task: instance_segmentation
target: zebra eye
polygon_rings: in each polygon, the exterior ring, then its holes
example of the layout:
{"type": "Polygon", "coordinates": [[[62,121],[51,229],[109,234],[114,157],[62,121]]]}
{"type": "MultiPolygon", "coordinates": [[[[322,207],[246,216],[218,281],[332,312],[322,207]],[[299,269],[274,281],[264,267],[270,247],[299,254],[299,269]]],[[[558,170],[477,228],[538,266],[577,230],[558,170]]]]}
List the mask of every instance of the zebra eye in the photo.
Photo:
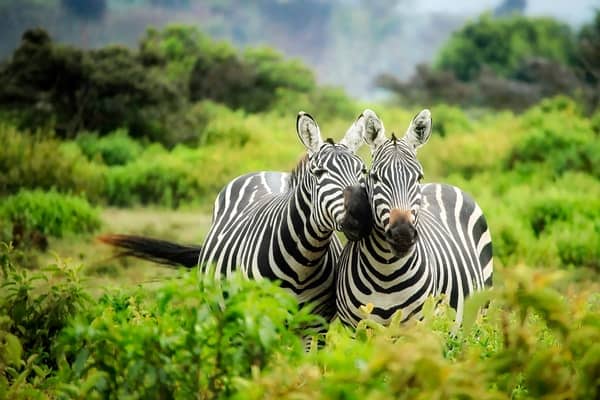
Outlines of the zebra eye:
{"type": "Polygon", "coordinates": [[[366,168],[362,168],[361,172],[363,175],[367,175],[368,172],[366,168]]]}
{"type": "Polygon", "coordinates": [[[318,178],[322,176],[326,173],[327,173],[327,170],[323,168],[316,168],[311,171],[313,175],[317,177],[318,178]]]}
{"type": "Polygon", "coordinates": [[[379,182],[379,178],[377,174],[375,172],[371,172],[370,174],[370,178],[374,181],[372,182],[379,182]]]}

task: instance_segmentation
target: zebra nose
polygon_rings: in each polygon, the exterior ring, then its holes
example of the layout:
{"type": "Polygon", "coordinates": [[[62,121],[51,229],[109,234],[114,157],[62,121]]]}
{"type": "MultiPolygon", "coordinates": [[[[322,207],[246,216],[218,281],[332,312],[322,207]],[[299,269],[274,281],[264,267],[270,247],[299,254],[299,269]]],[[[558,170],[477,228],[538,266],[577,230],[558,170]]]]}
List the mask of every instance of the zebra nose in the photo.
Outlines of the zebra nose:
{"type": "Polygon", "coordinates": [[[344,205],[345,211],[344,216],[341,222],[341,227],[348,240],[355,241],[359,240],[366,236],[370,233],[373,223],[371,209],[369,205],[368,198],[365,187],[359,184],[345,187],[343,194],[344,196],[344,205]]]}
{"type": "Polygon", "coordinates": [[[398,256],[403,256],[407,254],[417,241],[417,231],[413,224],[402,221],[390,225],[385,232],[385,239],[391,247],[393,252],[398,256]]]}
{"type": "Polygon", "coordinates": [[[395,254],[399,256],[405,256],[416,242],[417,238],[417,231],[413,223],[414,218],[410,212],[398,209],[393,209],[390,211],[389,224],[385,232],[385,238],[395,254]]]}
{"type": "Polygon", "coordinates": [[[401,222],[404,223],[414,224],[414,218],[413,214],[409,211],[403,210],[397,208],[393,208],[389,214],[389,225],[391,226],[401,222]]]}

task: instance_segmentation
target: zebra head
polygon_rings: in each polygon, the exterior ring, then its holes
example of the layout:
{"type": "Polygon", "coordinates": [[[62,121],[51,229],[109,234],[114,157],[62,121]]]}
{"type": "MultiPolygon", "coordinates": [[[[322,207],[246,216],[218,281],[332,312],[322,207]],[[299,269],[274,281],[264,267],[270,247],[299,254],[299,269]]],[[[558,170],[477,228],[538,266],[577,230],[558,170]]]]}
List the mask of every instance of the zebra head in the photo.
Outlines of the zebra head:
{"type": "Polygon", "coordinates": [[[330,139],[323,141],[316,121],[308,113],[300,112],[297,119],[297,132],[308,153],[306,164],[307,181],[311,187],[314,222],[317,229],[324,230],[340,230],[351,240],[358,240],[367,234],[365,227],[352,223],[348,215],[346,207],[349,200],[349,194],[364,186],[365,164],[354,152],[364,143],[364,122],[365,118],[361,115],[346,132],[344,138],[337,144],[330,139]]]}
{"type": "Polygon", "coordinates": [[[417,226],[421,201],[421,188],[420,181],[423,176],[423,169],[416,157],[416,150],[428,141],[431,133],[432,120],[430,111],[426,109],[420,112],[413,118],[404,137],[397,139],[392,133],[392,138],[388,139],[385,135],[385,130],[382,122],[372,110],[365,110],[366,126],[364,139],[372,148],[372,164],[370,172],[367,178],[367,191],[372,209],[375,229],[382,234],[394,255],[401,257],[408,255],[413,249],[417,239],[417,226]]]}

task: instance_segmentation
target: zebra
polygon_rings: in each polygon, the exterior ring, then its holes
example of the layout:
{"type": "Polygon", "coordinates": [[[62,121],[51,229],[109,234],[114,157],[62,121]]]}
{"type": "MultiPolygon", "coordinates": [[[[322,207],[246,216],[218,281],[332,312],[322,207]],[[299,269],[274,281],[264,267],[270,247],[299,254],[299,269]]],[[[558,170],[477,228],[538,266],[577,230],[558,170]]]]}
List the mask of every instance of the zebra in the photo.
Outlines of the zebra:
{"type": "Polygon", "coordinates": [[[416,157],[416,150],[427,142],[431,134],[431,113],[426,108],[415,116],[403,138],[386,138],[383,124],[372,110],[365,110],[366,126],[364,139],[372,150],[372,164],[366,179],[367,206],[372,210],[373,229],[370,234],[357,241],[347,243],[340,258],[336,288],[336,302],[337,314],[343,323],[354,326],[367,314],[368,318],[385,325],[389,324],[395,311],[401,310],[401,321],[422,317],[422,307],[427,296],[445,294],[456,313],[455,327],[461,323],[465,297],[492,284],[493,265],[491,236],[483,212],[472,197],[456,187],[439,183],[422,183],[423,169],[416,157]]]}
{"type": "Polygon", "coordinates": [[[165,241],[129,235],[104,235],[100,241],[126,249],[123,253],[165,263],[180,264],[191,268],[197,266],[202,275],[229,276],[239,269],[247,279],[269,279],[279,281],[282,287],[292,292],[301,306],[310,303],[314,305],[313,312],[330,320],[335,314],[334,289],[334,268],[342,250],[342,243],[333,231],[344,231],[348,237],[357,239],[366,233],[364,226],[357,224],[361,215],[352,216],[344,210],[366,173],[365,163],[355,153],[363,143],[364,118],[361,114],[347,131],[343,139],[337,144],[330,139],[323,140],[317,123],[308,113],[299,112],[296,122],[297,135],[308,151],[291,173],[275,172],[254,172],[235,178],[220,191],[214,203],[211,225],[202,246],[183,246],[165,241]]]}

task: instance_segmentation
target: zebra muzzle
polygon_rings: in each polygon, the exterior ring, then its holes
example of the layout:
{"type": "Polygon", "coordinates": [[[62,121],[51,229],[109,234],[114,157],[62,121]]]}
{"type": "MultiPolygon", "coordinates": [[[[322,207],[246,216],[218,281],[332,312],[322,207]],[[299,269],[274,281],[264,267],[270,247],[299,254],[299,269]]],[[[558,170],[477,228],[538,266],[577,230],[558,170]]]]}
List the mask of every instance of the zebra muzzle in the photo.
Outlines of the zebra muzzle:
{"type": "Polygon", "coordinates": [[[405,256],[415,244],[417,239],[417,231],[413,224],[405,220],[399,220],[389,225],[389,228],[385,231],[385,237],[387,242],[396,256],[401,257],[405,256]]]}
{"type": "Polygon", "coordinates": [[[371,209],[366,191],[363,185],[358,184],[346,187],[344,191],[344,201],[345,215],[341,222],[341,228],[349,241],[357,241],[367,236],[371,231],[373,223],[371,209]]]}

